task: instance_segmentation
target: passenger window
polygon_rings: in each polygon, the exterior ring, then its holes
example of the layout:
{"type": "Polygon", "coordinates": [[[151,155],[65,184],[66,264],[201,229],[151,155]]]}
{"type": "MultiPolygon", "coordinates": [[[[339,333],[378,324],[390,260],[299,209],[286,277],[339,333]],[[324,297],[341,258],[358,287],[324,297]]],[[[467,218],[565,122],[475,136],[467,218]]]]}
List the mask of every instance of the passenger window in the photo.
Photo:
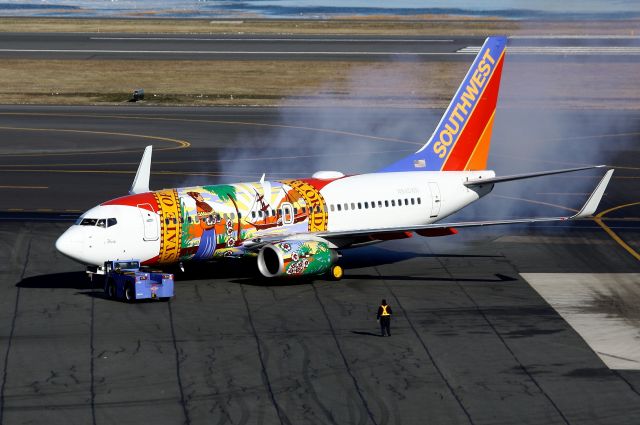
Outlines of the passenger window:
{"type": "Polygon", "coordinates": [[[362,204],[359,202],[357,203],[358,209],[362,209],[362,204]]]}
{"type": "Polygon", "coordinates": [[[190,223],[192,222],[192,220],[191,216],[187,216],[187,222],[190,223]]]}
{"type": "Polygon", "coordinates": [[[330,211],[333,212],[334,210],[334,206],[332,203],[330,206],[330,211]]]}
{"type": "Polygon", "coordinates": [[[99,219],[97,222],[97,226],[102,228],[106,228],[106,219],[99,219]]]}
{"type": "Polygon", "coordinates": [[[355,203],[351,203],[351,210],[355,210],[355,203]]]}
{"type": "Polygon", "coordinates": [[[116,225],[117,223],[117,222],[116,218],[108,218],[107,221],[107,227],[111,227],[116,225]]]}
{"type": "Polygon", "coordinates": [[[170,219],[169,218],[165,218],[165,223],[167,226],[170,222],[170,219]]]}
{"type": "Polygon", "coordinates": [[[421,204],[421,199],[419,196],[417,199],[417,204],[421,204]]]}
{"type": "Polygon", "coordinates": [[[391,206],[394,207],[395,207],[395,200],[391,200],[391,206]]]}
{"type": "Polygon", "coordinates": [[[375,201],[371,202],[371,208],[375,208],[376,206],[375,201]]]}
{"type": "Polygon", "coordinates": [[[294,211],[294,215],[297,215],[298,211],[298,210],[295,206],[293,210],[294,211]]]}
{"type": "Polygon", "coordinates": [[[367,209],[369,208],[368,202],[364,202],[364,206],[366,210],[367,209]]]}
{"type": "Polygon", "coordinates": [[[347,211],[348,211],[349,207],[348,209],[348,203],[345,203],[344,206],[344,210],[347,211]]]}
{"type": "Polygon", "coordinates": [[[398,206],[402,206],[402,200],[400,199],[398,199],[398,206]]]}
{"type": "Polygon", "coordinates": [[[405,198],[404,201],[405,206],[409,205],[409,202],[407,198],[405,198]]]}
{"type": "Polygon", "coordinates": [[[389,202],[390,201],[386,200],[384,202],[385,207],[389,207],[389,202]]]}
{"type": "Polygon", "coordinates": [[[337,210],[340,211],[341,211],[341,204],[337,204],[337,210]]]}
{"type": "Polygon", "coordinates": [[[415,201],[414,198],[412,198],[410,199],[411,205],[415,205],[415,201]]]}
{"type": "Polygon", "coordinates": [[[378,207],[381,208],[382,208],[382,201],[378,201],[378,207]]]}

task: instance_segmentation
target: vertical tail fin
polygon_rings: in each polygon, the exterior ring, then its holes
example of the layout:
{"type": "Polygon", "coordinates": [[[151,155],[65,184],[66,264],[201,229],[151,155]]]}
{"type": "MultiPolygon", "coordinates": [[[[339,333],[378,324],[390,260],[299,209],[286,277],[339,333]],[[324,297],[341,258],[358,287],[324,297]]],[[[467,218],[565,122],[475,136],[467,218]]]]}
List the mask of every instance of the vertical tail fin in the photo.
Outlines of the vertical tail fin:
{"type": "Polygon", "coordinates": [[[445,171],[482,170],[486,168],[493,123],[495,113],[507,39],[503,36],[487,38],[472,65],[431,137],[420,150],[378,171],[380,172],[413,171],[445,171]]]}

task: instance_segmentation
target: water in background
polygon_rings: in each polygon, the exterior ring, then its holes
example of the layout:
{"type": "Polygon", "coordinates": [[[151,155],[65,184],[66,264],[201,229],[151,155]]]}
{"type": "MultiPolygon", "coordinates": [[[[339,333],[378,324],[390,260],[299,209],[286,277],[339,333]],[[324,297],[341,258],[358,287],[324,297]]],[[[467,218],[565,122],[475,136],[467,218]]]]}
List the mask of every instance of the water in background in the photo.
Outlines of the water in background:
{"type": "Polygon", "coordinates": [[[6,0],[0,3],[0,16],[99,17],[152,17],[175,18],[245,18],[249,17],[298,18],[326,18],[341,16],[389,14],[400,15],[431,14],[436,15],[459,15],[481,17],[499,17],[515,19],[627,19],[640,17],[640,0],[572,0],[560,2],[556,0],[538,0],[534,2],[522,0],[490,0],[481,2],[465,0],[260,0],[6,0]]]}

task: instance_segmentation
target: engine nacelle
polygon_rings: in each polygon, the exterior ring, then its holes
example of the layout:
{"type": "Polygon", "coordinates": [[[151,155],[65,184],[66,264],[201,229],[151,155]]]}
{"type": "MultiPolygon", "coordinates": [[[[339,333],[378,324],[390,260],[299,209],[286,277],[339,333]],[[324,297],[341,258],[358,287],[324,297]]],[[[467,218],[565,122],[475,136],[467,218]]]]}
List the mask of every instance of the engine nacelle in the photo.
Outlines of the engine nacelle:
{"type": "Polygon", "coordinates": [[[337,262],[339,256],[337,252],[329,247],[327,243],[319,241],[307,240],[284,240],[278,242],[266,245],[260,251],[258,255],[258,267],[261,274],[266,277],[297,277],[305,275],[319,275],[329,271],[332,265],[337,262]]]}

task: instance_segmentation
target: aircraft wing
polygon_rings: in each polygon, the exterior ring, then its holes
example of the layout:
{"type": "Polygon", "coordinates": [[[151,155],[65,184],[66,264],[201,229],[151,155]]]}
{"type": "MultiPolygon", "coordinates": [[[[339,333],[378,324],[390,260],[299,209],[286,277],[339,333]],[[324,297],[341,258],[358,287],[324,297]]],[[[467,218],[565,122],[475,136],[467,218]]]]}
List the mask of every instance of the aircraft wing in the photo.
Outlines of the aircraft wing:
{"type": "Polygon", "coordinates": [[[575,214],[570,216],[529,218],[500,220],[458,222],[437,223],[407,227],[390,227],[371,229],[340,231],[291,234],[281,233],[262,235],[256,238],[246,241],[242,244],[248,248],[258,250],[266,244],[287,239],[322,240],[328,242],[335,247],[340,245],[339,240],[347,238],[399,233],[404,232],[438,230],[447,230],[460,228],[529,223],[563,221],[568,221],[587,217],[595,213],[614,171],[614,169],[607,171],[581,209],[575,214]],[[337,241],[336,245],[331,241],[337,241]]]}
{"type": "Polygon", "coordinates": [[[412,231],[462,228],[512,224],[561,221],[568,221],[587,217],[592,215],[596,210],[614,171],[610,169],[603,177],[579,212],[571,216],[551,217],[529,218],[502,220],[476,221],[460,222],[438,223],[408,227],[398,227],[360,230],[339,232],[322,232],[313,234],[328,239],[335,238],[357,236],[362,236],[374,234],[394,233],[412,231]]]}

